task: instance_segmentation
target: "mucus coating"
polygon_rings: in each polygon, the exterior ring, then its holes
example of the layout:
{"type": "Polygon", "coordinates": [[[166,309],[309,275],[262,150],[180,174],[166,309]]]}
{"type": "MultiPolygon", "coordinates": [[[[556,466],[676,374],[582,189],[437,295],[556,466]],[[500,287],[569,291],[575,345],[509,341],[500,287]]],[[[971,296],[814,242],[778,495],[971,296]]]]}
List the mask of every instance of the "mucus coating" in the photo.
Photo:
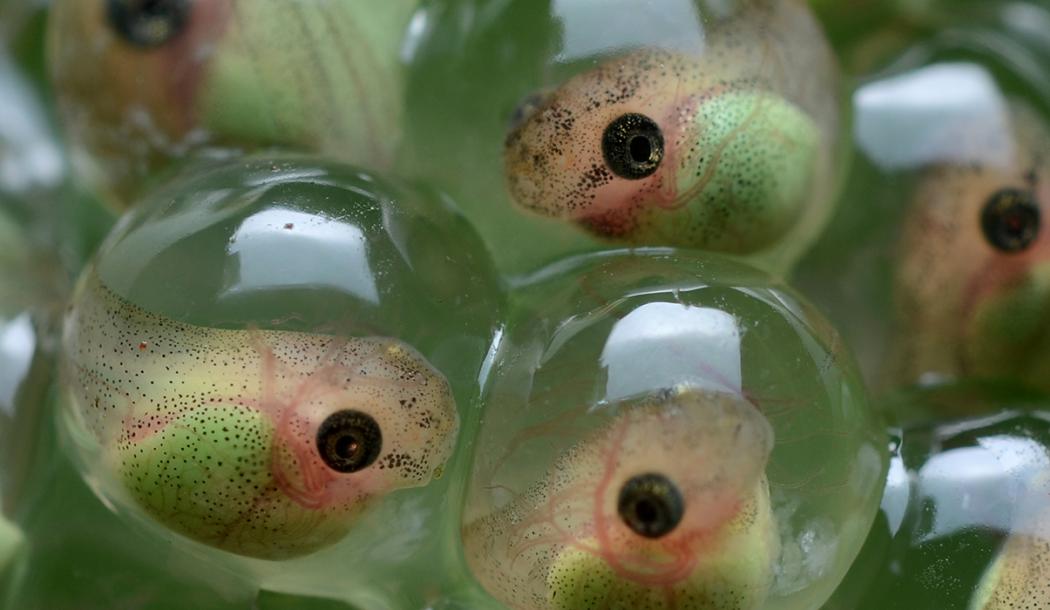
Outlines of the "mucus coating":
{"type": "Polygon", "coordinates": [[[273,330],[224,330],[185,324],[143,310],[115,296],[91,274],[80,287],[64,329],[64,373],[75,427],[86,429],[99,443],[99,462],[85,465],[99,474],[106,494],[128,499],[164,525],[191,538],[234,553],[271,560],[303,555],[339,541],[370,502],[395,489],[425,485],[450,455],[458,427],[457,410],[447,381],[410,347],[394,339],[343,337],[273,330]]]}

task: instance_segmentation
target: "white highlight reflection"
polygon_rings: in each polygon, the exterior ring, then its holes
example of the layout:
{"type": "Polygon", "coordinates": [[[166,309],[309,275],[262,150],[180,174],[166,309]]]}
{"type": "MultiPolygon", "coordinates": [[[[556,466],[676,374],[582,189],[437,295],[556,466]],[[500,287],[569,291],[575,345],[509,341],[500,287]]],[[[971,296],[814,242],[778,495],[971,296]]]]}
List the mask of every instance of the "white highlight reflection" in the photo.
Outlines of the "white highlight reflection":
{"type": "Polygon", "coordinates": [[[63,175],[62,154],[46,127],[47,119],[29,84],[18,74],[14,65],[5,57],[0,54],[0,139],[6,149],[0,156],[0,182],[6,190],[16,193],[24,193],[32,189],[57,186],[63,175]]]}
{"type": "Polygon", "coordinates": [[[854,131],[859,147],[878,165],[885,169],[912,169],[932,163],[980,163],[1003,168],[1013,165],[1015,152],[1007,102],[990,73],[979,65],[967,63],[944,63],[930,66],[863,86],[854,94],[855,116],[854,131]]]}
{"type": "Polygon", "coordinates": [[[669,389],[684,383],[697,387],[740,394],[742,382],[740,342],[741,332],[736,319],[732,315],[717,309],[654,302],[642,305],[616,323],[601,354],[601,361],[608,374],[605,400],[610,402],[661,389],[669,389]]]}
{"type": "Polygon", "coordinates": [[[14,403],[17,392],[29,370],[36,344],[36,338],[30,315],[26,311],[0,327],[0,410],[13,417],[14,411],[14,403]]]}
{"type": "Polygon", "coordinates": [[[379,303],[378,291],[368,259],[366,238],[361,228],[347,223],[289,209],[272,208],[245,219],[235,233],[228,248],[229,253],[237,256],[239,265],[237,277],[232,278],[224,297],[253,291],[295,287],[322,286],[332,287],[373,303],[379,303]],[[317,259],[318,252],[339,252],[343,257],[337,261],[317,259]]]}
{"type": "Polygon", "coordinates": [[[995,436],[982,439],[981,446],[951,449],[931,457],[918,472],[920,486],[925,496],[934,501],[931,527],[922,540],[928,540],[949,535],[965,528],[982,527],[1009,531],[1015,520],[1015,507],[1026,494],[1033,481],[1050,466],[1046,450],[1040,443],[1032,439],[1009,436],[995,436]]]}
{"type": "Polygon", "coordinates": [[[552,0],[551,12],[560,22],[563,34],[561,51],[555,60],[562,63],[646,47],[656,47],[696,54],[701,53],[704,47],[704,27],[693,0],[662,0],[658,2],[633,0],[552,0]]]}

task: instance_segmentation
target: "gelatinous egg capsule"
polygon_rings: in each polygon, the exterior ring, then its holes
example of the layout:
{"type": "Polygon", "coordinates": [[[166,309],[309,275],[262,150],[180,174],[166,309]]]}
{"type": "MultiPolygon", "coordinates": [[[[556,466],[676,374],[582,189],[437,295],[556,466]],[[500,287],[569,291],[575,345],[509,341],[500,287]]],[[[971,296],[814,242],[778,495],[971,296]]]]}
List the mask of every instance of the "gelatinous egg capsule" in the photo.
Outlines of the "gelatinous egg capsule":
{"type": "Polygon", "coordinates": [[[401,79],[398,51],[402,32],[417,0],[397,0],[376,4],[347,1],[309,0],[305,2],[206,0],[64,0],[56,2],[51,14],[50,62],[63,118],[76,143],[84,149],[82,160],[99,186],[112,189],[121,206],[146,177],[195,151],[229,154],[240,150],[280,146],[319,152],[369,168],[384,170],[391,161],[400,131],[401,79]]]}
{"type": "Polygon", "coordinates": [[[897,381],[912,382],[925,378],[981,377],[1020,380],[1045,389],[1049,345],[1044,338],[1043,328],[1050,312],[1050,237],[1045,227],[1050,197],[1050,132],[1035,114],[1019,105],[1013,107],[1014,148],[1003,163],[945,164],[925,170],[916,191],[902,231],[901,257],[896,279],[900,331],[896,350],[889,365],[897,381]]]}
{"type": "Polygon", "coordinates": [[[1050,531],[1050,512],[1047,508],[1050,495],[1050,473],[1044,473],[1032,481],[1027,496],[1022,500],[1018,511],[1021,517],[998,554],[985,572],[970,605],[970,610],[1008,610],[1020,608],[1040,609],[1050,607],[1050,531]]]}
{"type": "Polygon", "coordinates": [[[687,246],[746,255],[774,246],[801,223],[823,223],[819,182],[827,177],[827,140],[816,121],[797,105],[768,88],[766,78],[720,65],[719,55],[698,57],[667,51],[641,50],[613,59],[571,79],[540,102],[532,101],[506,139],[505,166],[510,192],[519,205],[539,214],[571,220],[602,236],[640,244],[687,246]]]}
{"type": "Polygon", "coordinates": [[[425,485],[450,456],[458,427],[458,416],[448,382],[409,346],[394,339],[341,337],[286,331],[217,329],[184,324],[146,311],[122,300],[89,274],[80,287],[64,331],[65,371],[73,425],[97,439],[100,464],[87,465],[110,479],[106,484],[129,498],[160,523],[191,538],[237,554],[276,560],[305,554],[338,541],[372,500],[396,489],[425,485]]]}
{"type": "Polygon", "coordinates": [[[736,395],[684,386],[660,395],[621,405],[614,420],[564,453],[545,478],[505,508],[466,525],[463,538],[469,563],[482,584],[502,602],[520,609],[594,610],[610,608],[697,610],[760,609],[768,593],[779,546],[764,468],[774,444],[772,426],[753,404],[736,395]]]}

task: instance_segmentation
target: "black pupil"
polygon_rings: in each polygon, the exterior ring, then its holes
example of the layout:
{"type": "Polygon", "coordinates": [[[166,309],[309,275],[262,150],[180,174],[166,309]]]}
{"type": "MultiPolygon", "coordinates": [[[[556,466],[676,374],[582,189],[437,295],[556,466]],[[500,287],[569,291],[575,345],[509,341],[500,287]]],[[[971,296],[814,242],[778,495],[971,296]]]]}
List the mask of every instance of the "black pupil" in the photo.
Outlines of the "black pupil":
{"type": "Polygon", "coordinates": [[[187,22],[191,7],[191,0],[107,0],[107,20],[119,36],[131,45],[142,48],[157,47],[174,38],[181,32],[187,22]]]}
{"type": "Polygon", "coordinates": [[[633,531],[639,535],[648,538],[660,538],[673,531],[680,523],[684,515],[684,502],[680,492],[673,482],[662,474],[651,473],[632,477],[621,488],[618,500],[618,512],[624,523],[633,531]]]}
{"type": "Polygon", "coordinates": [[[644,163],[649,161],[652,153],[652,147],[648,138],[643,136],[636,136],[631,139],[629,148],[631,157],[636,163],[644,163]]]}
{"type": "Polygon", "coordinates": [[[336,455],[344,459],[352,459],[353,457],[361,447],[358,437],[354,434],[350,434],[342,437],[336,442],[335,451],[336,455]]]}
{"type": "Polygon", "coordinates": [[[324,420],[318,430],[316,440],[319,455],[326,465],[338,472],[345,473],[357,472],[373,464],[378,457],[382,446],[382,437],[379,425],[370,415],[356,410],[344,410],[332,414],[324,420]]]}
{"type": "Polygon", "coordinates": [[[646,500],[644,500],[637,503],[635,507],[635,515],[640,522],[649,524],[657,522],[659,511],[655,505],[646,500]]]}
{"type": "Polygon", "coordinates": [[[991,246],[1003,252],[1012,253],[1023,251],[1032,245],[1037,238],[1041,222],[1040,209],[1031,192],[1023,189],[1006,188],[997,192],[990,197],[981,213],[981,226],[985,237],[991,246]]]}
{"type": "Polygon", "coordinates": [[[602,153],[607,166],[616,176],[633,180],[649,177],[658,169],[664,155],[664,142],[662,133],[659,127],[652,119],[642,114],[628,113],[617,118],[606,127],[602,137],[602,153]]]}

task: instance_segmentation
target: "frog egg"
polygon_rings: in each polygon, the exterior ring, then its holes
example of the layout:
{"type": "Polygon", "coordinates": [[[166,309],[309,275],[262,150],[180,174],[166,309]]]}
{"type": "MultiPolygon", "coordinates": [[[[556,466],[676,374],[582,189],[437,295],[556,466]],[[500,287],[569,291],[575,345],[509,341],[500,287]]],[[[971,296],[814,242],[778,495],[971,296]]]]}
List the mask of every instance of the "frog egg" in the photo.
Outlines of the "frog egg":
{"type": "Polygon", "coordinates": [[[514,1],[482,10],[477,0],[458,0],[421,10],[407,45],[413,59],[407,106],[405,166],[452,191],[485,237],[500,267],[518,274],[561,255],[612,243],[684,247],[739,254],[776,273],[788,270],[822,230],[832,211],[842,155],[837,64],[807,4],[793,0],[739,0],[715,3],[701,0],[596,3],[573,0],[545,3],[514,1]]]}
{"type": "Polygon", "coordinates": [[[1004,117],[1011,132],[1003,139],[1008,144],[1000,163],[992,162],[974,165],[950,164],[929,168],[920,179],[905,217],[896,280],[899,328],[889,367],[898,382],[913,382],[923,378],[995,378],[1026,383],[1047,390],[1046,362],[1050,347],[1043,337],[1044,322],[1050,312],[1050,236],[1044,221],[1050,211],[1050,130],[1038,115],[1022,105],[1014,105],[1004,117]]]}
{"type": "Polygon", "coordinates": [[[954,608],[977,610],[1038,609],[1050,607],[1050,591],[1046,590],[1050,551],[1050,514],[1046,498],[1050,491],[1050,412],[1044,396],[1036,399],[1019,387],[978,385],[967,383],[902,391],[888,400],[914,410],[945,413],[984,412],[981,416],[926,422],[896,431],[890,443],[893,452],[880,511],[860,555],[825,608],[832,610],[876,610],[891,607],[954,608]]]}
{"type": "Polygon", "coordinates": [[[452,458],[500,308],[500,291],[482,247],[466,223],[440,200],[337,163],[290,157],[248,159],[187,176],[157,190],[124,218],[80,280],[65,320],[63,342],[64,425],[86,479],[102,498],[121,510],[204,544],[236,555],[273,560],[295,558],[336,544],[341,562],[374,558],[344,584],[372,579],[397,555],[384,545],[424,544],[443,516],[434,509],[448,492],[448,478],[440,476],[452,458]]]}
{"type": "Polygon", "coordinates": [[[971,54],[972,40],[953,36],[919,40],[898,56],[881,58],[892,66],[857,89],[854,98],[855,160],[842,201],[849,201],[799,267],[793,280],[832,320],[856,350],[870,384],[889,391],[904,385],[980,380],[1046,387],[1044,323],[1048,291],[1046,212],[1050,193],[1050,130],[1035,91],[1045,80],[1029,80],[1027,57],[1040,67],[1039,49],[1016,46],[1017,54],[1002,50],[1021,42],[996,26],[988,28],[988,44],[971,54]]]}
{"type": "Polygon", "coordinates": [[[403,32],[417,0],[395,0],[380,3],[316,0],[290,3],[279,0],[258,0],[246,3],[227,0],[64,0],[56,2],[50,17],[50,66],[64,123],[79,153],[77,161],[82,173],[122,209],[144,180],[180,159],[202,152],[211,157],[277,146],[324,154],[376,170],[389,166],[400,134],[403,77],[398,54],[403,32]]]}
{"type": "Polygon", "coordinates": [[[1046,9],[1035,7],[1022,18],[1004,3],[937,3],[891,6],[873,1],[854,6],[837,5],[859,16],[868,12],[864,37],[853,27],[842,27],[837,36],[843,46],[839,55],[849,72],[873,74],[852,95],[855,152],[836,217],[799,265],[792,281],[829,316],[856,352],[869,382],[881,390],[893,390],[901,385],[982,378],[1047,387],[1041,367],[1046,346],[1041,334],[1045,279],[1040,263],[1045,257],[1044,231],[1036,225],[1032,208],[1043,209],[1047,195],[1047,119],[1046,114],[1047,48],[1026,25],[1045,17],[1046,9]],[[901,27],[920,13],[936,19],[901,27]]]}
{"type": "Polygon", "coordinates": [[[827,323],[796,294],[746,265],[699,253],[655,248],[578,256],[530,276],[513,294],[509,317],[485,384],[483,418],[476,445],[462,528],[465,555],[476,578],[489,593],[509,607],[532,610],[645,609],[806,609],[819,607],[835,588],[859,550],[878,507],[887,461],[884,438],[847,350],[827,323]]]}

